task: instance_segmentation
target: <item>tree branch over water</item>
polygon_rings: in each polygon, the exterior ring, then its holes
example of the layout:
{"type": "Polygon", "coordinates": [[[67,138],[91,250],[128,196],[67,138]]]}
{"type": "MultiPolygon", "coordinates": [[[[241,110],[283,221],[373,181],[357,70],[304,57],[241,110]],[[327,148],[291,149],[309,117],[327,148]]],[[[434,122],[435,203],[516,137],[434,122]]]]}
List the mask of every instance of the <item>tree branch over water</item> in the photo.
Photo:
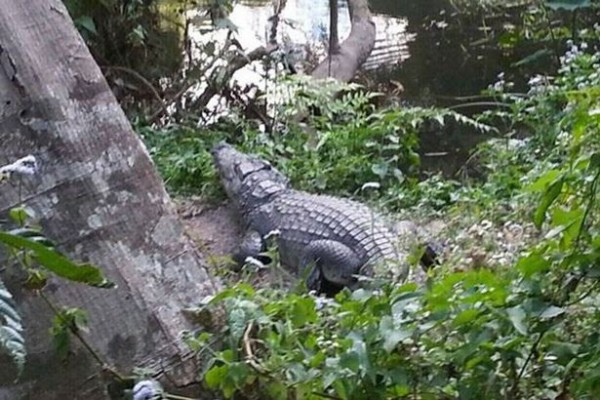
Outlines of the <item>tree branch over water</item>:
{"type": "MultiPolygon", "coordinates": [[[[341,81],[348,82],[354,77],[356,72],[367,59],[374,48],[376,33],[375,25],[371,17],[367,0],[348,0],[348,6],[351,23],[351,30],[347,39],[338,45],[337,42],[337,27],[330,27],[331,38],[330,41],[330,47],[333,45],[338,48],[330,48],[330,55],[317,66],[311,75],[316,78],[332,77],[341,81]]],[[[331,18],[332,24],[334,19],[333,14],[335,10],[335,19],[337,19],[337,6],[336,9],[331,11],[331,18]]]]}

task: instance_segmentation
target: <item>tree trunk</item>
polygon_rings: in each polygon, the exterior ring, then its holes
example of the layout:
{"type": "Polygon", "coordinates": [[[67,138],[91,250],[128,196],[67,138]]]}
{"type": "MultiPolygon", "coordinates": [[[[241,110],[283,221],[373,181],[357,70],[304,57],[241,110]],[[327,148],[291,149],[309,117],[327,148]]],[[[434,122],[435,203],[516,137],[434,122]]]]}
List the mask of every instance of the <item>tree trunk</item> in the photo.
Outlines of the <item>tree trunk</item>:
{"type": "MultiPolygon", "coordinates": [[[[311,74],[315,78],[322,78],[331,77],[341,81],[348,82],[355,76],[356,72],[367,59],[374,47],[376,36],[376,29],[369,10],[367,0],[348,0],[348,5],[351,22],[351,30],[349,35],[346,40],[341,43],[338,48],[330,49],[328,57],[319,64],[311,74]]],[[[332,37],[337,35],[337,27],[331,26],[332,37]]],[[[337,6],[336,9],[329,11],[337,13],[337,6]]],[[[333,41],[337,41],[336,37],[333,41]]]]}
{"type": "MultiPolygon", "coordinates": [[[[27,182],[18,187],[3,186],[0,192],[0,212],[4,213],[12,207],[22,204],[31,209],[40,220],[43,232],[71,257],[98,265],[119,288],[112,290],[97,289],[52,278],[45,291],[55,305],[83,307],[88,313],[90,332],[84,336],[106,362],[127,374],[135,366],[150,367],[165,374],[173,385],[189,385],[196,374],[189,369],[189,352],[180,339],[180,331],[193,328],[183,317],[180,309],[197,303],[204,296],[215,292],[217,285],[207,273],[204,262],[188,240],[171,202],[145,148],[133,131],[60,0],[0,1],[0,165],[34,153],[41,165],[41,177],[35,182],[27,182]]],[[[75,346],[75,355],[65,364],[55,358],[48,331],[53,316],[47,305],[21,288],[18,283],[5,272],[2,277],[17,300],[25,324],[28,355],[24,376],[15,384],[6,364],[0,365],[0,399],[106,399],[99,366],[81,346],[75,346]]]]}

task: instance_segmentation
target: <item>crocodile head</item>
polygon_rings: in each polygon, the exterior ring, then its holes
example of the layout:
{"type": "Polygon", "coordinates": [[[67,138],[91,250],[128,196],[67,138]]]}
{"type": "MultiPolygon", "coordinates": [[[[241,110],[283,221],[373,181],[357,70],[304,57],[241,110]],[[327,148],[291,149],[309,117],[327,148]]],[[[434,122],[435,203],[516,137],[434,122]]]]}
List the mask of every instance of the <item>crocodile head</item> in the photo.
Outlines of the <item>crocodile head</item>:
{"type": "Polygon", "coordinates": [[[269,163],[255,156],[240,152],[227,143],[221,142],[211,150],[216,168],[228,197],[242,209],[250,209],[269,201],[271,197],[289,188],[289,180],[269,163]]]}

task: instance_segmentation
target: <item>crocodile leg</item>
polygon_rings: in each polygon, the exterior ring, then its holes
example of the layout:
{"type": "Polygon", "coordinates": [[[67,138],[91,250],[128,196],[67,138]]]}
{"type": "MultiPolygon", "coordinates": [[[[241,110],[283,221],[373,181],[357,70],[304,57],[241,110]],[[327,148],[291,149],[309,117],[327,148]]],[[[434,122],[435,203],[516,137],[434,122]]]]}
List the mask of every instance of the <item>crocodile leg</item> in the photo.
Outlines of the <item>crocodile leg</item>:
{"type": "Polygon", "coordinates": [[[236,271],[240,270],[249,256],[260,260],[261,262],[266,263],[271,262],[269,260],[259,254],[265,250],[265,243],[261,235],[256,230],[248,230],[243,237],[238,249],[233,253],[233,258],[236,263],[233,269],[236,271]]]}
{"type": "Polygon", "coordinates": [[[339,242],[330,240],[315,240],[306,246],[300,261],[300,269],[301,271],[308,267],[313,268],[307,278],[307,288],[321,293],[332,294],[326,292],[338,291],[344,286],[352,284],[356,279],[352,276],[359,271],[361,265],[357,255],[351,248],[339,242]]]}

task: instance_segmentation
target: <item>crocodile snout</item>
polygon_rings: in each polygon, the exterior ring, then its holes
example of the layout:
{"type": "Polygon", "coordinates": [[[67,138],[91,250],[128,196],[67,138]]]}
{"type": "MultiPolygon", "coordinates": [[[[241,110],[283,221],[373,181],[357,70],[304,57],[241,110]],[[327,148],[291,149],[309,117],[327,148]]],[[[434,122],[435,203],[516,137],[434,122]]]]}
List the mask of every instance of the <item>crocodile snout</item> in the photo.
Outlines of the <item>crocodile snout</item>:
{"type": "Polygon", "coordinates": [[[214,145],[210,151],[210,153],[214,156],[216,156],[222,150],[231,148],[231,146],[227,143],[223,141],[215,145],[214,145]]]}

